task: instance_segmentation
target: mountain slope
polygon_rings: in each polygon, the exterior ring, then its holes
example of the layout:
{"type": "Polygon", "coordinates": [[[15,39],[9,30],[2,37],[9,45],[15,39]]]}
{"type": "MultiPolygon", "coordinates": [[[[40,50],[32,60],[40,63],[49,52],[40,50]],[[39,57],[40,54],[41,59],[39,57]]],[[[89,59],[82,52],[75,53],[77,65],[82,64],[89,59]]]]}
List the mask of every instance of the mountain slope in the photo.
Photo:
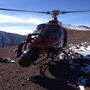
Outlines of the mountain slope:
{"type": "Polygon", "coordinates": [[[76,44],[84,42],[86,42],[90,43],[90,30],[85,31],[87,30],[84,31],[82,30],[78,30],[72,29],[73,30],[67,29],[65,30],[67,30],[68,42],[69,43],[76,44]]]}
{"type": "Polygon", "coordinates": [[[0,31],[0,48],[5,47],[17,45],[22,42],[25,38],[25,36],[11,33],[7,33],[7,32],[0,31]]]}

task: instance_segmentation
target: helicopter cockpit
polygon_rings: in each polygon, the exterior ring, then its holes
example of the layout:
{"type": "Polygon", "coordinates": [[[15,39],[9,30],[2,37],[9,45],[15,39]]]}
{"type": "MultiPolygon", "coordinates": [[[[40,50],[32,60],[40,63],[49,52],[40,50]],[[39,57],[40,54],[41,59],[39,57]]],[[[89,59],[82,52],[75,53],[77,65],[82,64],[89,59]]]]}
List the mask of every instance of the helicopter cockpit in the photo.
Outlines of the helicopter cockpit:
{"type": "Polygon", "coordinates": [[[40,38],[44,40],[60,40],[61,38],[61,30],[59,29],[61,29],[59,25],[55,24],[56,25],[50,24],[41,24],[37,26],[37,33],[41,34],[40,35],[40,38]]]}

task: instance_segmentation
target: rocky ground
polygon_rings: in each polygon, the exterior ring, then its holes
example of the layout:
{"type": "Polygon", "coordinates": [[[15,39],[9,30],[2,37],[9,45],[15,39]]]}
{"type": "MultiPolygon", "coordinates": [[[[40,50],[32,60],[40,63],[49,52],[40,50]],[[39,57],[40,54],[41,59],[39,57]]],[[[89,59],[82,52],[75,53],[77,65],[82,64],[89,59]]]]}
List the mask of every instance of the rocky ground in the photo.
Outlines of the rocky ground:
{"type": "Polygon", "coordinates": [[[78,44],[82,42],[86,42],[90,43],[90,31],[86,31],[72,30],[67,30],[68,42],[69,43],[78,44]]]}
{"type": "MultiPolygon", "coordinates": [[[[15,57],[15,53],[14,51],[16,47],[9,47],[11,48],[6,48],[0,49],[0,56],[5,58],[10,57],[10,58],[15,60],[15,63],[1,63],[0,61],[0,90],[62,90],[61,87],[62,85],[59,84],[58,81],[53,79],[50,73],[47,72],[47,77],[43,77],[39,76],[39,65],[36,66],[32,65],[31,66],[27,68],[23,68],[19,66],[18,61],[19,60],[15,57]],[[36,83],[32,82],[31,78],[33,78],[31,77],[37,78],[39,79],[39,83],[36,83]]],[[[77,89],[73,86],[69,85],[65,87],[64,86],[63,90],[79,90],[77,89]]],[[[86,90],[90,90],[89,86],[88,88],[87,86],[86,90]]],[[[83,34],[86,38],[85,33],[83,33],[83,34]]],[[[75,38],[77,36],[76,34],[75,38]]],[[[84,39],[85,41],[85,38],[84,39]]]]}
{"type": "MultiPolygon", "coordinates": [[[[62,90],[60,85],[61,84],[58,84],[57,80],[53,79],[53,78],[50,73],[46,72],[48,73],[46,73],[47,77],[43,77],[39,76],[39,65],[36,66],[32,65],[31,66],[27,68],[23,68],[19,66],[18,61],[19,60],[15,58],[15,54],[14,51],[15,47],[10,47],[12,48],[8,48],[0,49],[0,56],[5,57],[10,57],[10,58],[15,60],[17,62],[13,63],[0,63],[0,90],[62,90]],[[40,79],[39,80],[39,82],[37,83],[33,83],[31,79],[32,77],[40,79]]],[[[77,89],[73,86],[69,85],[65,87],[64,88],[63,90],[79,90],[77,89]]],[[[90,90],[89,88],[86,88],[86,90],[90,90]]]]}

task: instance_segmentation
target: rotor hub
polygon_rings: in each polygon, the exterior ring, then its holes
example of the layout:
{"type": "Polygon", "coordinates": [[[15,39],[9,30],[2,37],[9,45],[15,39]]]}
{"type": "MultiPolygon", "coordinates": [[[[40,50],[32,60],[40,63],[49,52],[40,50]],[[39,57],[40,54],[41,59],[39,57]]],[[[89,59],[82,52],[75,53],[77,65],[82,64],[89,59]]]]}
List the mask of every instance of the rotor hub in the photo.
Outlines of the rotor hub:
{"type": "Polygon", "coordinates": [[[50,14],[56,16],[60,14],[60,10],[54,10],[50,11],[50,14]]]}
{"type": "Polygon", "coordinates": [[[60,10],[53,10],[48,13],[51,14],[54,21],[58,21],[57,18],[57,17],[60,13],[60,10]]]}

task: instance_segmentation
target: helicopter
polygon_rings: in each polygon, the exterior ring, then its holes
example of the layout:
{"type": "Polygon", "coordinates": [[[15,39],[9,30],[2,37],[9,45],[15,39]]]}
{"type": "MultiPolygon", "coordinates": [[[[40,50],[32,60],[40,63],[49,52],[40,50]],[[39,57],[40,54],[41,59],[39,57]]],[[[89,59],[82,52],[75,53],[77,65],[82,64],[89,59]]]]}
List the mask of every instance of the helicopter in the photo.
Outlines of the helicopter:
{"type": "Polygon", "coordinates": [[[29,41],[30,45],[29,43],[28,50],[24,50],[26,51],[21,54],[23,55],[20,55],[20,58],[18,62],[20,66],[25,67],[27,67],[34,63],[34,62],[38,60],[39,57],[42,53],[42,55],[45,54],[46,56],[47,57],[43,59],[39,62],[41,62],[46,59],[51,58],[52,62],[61,52],[64,52],[63,48],[66,47],[67,43],[67,32],[60,22],[58,20],[57,16],[63,14],[73,13],[86,12],[90,12],[90,10],[86,10],[72,11],[68,11],[54,10],[43,12],[45,11],[34,11],[24,10],[10,9],[4,8],[0,8],[0,10],[8,11],[21,12],[27,12],[34,13],[45,14],[53,16],[51,17],[53,18],[46,23],[44,23],[37,25],[37,26],[36,30],[31,34],[28,35],[28,40],[26,41],[29,41]]]}

